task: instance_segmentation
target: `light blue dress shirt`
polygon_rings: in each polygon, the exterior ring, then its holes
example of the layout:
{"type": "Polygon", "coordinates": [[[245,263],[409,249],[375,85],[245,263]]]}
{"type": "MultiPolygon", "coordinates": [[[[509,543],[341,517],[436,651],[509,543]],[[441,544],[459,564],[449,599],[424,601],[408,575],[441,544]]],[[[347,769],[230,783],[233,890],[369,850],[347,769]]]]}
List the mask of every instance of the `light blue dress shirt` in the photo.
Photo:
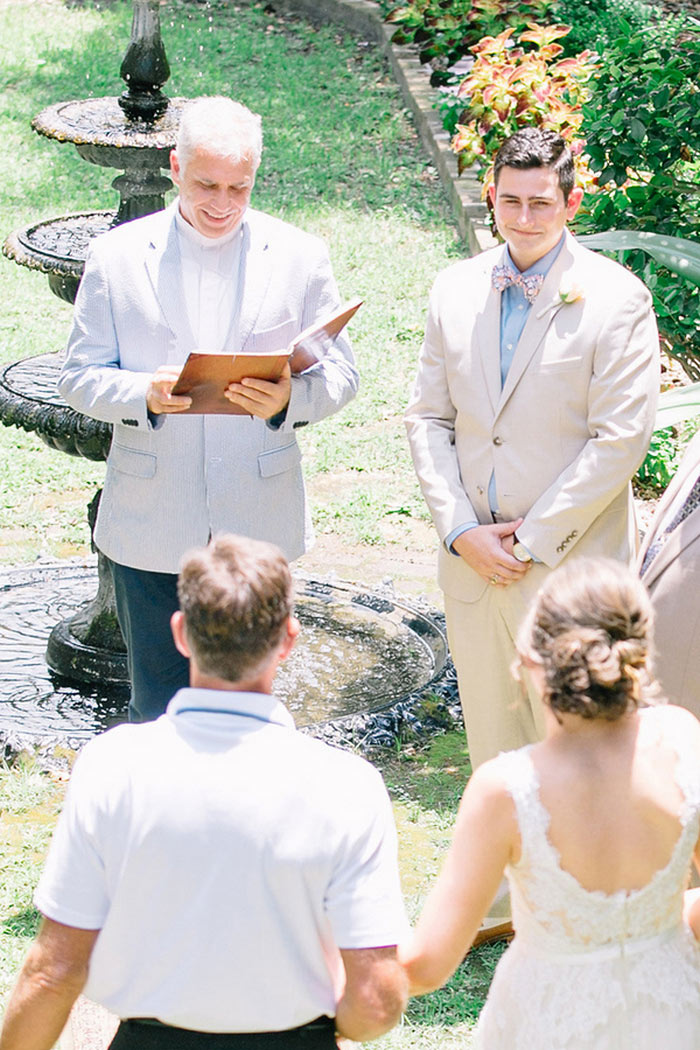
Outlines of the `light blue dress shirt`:
{"type": "MultiPolygon", "coordinates": [[[[533,304],[526,299],[522,287],[514,284],[501,291],[500,316],[500,362],[501,384],[504,384],[518,344],[533,304]]],[[[540,274],[546,276],[562,248],[565,238],[564,231],[559,242],[529,268],[521,273],[525,276],[540,274]]],[[[459,525],[449,533],[445,540],[445,545],[451,553],[457,554],[452,547],[454,540],[464,532],[477,526],[478,522],[474,521],[459,525]]],[[[489,505],[493,514],[498,513],[495,473],[492,473],[488,488],[489,505]]],[[[514,263],[506,246],[503,262],[517,272],[518,268],[514,263]]]]}

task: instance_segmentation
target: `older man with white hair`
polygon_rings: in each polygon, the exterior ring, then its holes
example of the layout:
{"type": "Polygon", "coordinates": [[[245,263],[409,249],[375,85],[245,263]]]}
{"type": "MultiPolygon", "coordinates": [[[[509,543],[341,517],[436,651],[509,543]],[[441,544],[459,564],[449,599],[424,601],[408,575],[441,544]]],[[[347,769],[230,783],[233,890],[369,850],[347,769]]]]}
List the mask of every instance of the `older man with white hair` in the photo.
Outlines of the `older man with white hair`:
{"type": "Polygon", "coordinates": [[[277,543],[289,559],[300,556],[313,541],[295,430],[341,409],[356,393],[358,379],[350,347],[342,335],[321,362],[303,374],[291,376],[288,366],[277,383],[251,378],[230,385],[226,395],[245,415],[184,414],[191,399],[171,392],[188,353],[195,350],[259,353],[283,350],[296,335],[340,303],[324,243],[279,220],[248,207],[262,151],[261,119],[241,104],[222,97],[198,99],[185,109],[170,168],[180,196],[164,211],[125,224],[96,239],[86,263],[59,388],[66,401],[80,412],[113,424],[114,433],[95,531],[95,544],[111,563],[120,625],[127,645],[131,686],[130,718],[139,722],[159,716],[176,690],[187,683],[187,662],[173,646],[168,622],[177,605],[175,572],[183,553],[222,529],[277,543]]]}

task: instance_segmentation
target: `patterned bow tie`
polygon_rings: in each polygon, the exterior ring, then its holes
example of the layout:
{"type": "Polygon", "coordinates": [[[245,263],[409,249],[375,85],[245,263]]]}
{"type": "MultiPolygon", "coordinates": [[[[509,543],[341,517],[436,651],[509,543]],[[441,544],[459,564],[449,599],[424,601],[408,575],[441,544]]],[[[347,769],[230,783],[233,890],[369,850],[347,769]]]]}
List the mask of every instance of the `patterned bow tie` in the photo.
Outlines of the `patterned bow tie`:
{"type": "Polygon", "coordinates": [[[497,291],[502,291],[513,285],[520,286],[528,303],[532,304],[540,291],[544,280],[544,274],[535,274],[527,276],[515,271],[508,264],[495,265],[492,271],[492,286],[497,291]]]}

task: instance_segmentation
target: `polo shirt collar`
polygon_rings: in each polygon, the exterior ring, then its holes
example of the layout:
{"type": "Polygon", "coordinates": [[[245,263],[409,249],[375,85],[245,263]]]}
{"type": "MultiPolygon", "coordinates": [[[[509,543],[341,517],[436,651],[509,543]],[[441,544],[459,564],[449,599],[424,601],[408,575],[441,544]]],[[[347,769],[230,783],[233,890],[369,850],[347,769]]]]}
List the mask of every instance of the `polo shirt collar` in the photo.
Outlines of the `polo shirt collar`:
{"type": "Polygon", "coordinates": [[[223,691],[197,688],[185,688],[178,691],[169,703],[166,712],[167,716],[174,719],[183,714],[191,712],[199,714],[230,714],[279,725],[286,728],[295,729],[294,719],[284,705],[274,696],[267,694],[222,690],[223,691]]]}

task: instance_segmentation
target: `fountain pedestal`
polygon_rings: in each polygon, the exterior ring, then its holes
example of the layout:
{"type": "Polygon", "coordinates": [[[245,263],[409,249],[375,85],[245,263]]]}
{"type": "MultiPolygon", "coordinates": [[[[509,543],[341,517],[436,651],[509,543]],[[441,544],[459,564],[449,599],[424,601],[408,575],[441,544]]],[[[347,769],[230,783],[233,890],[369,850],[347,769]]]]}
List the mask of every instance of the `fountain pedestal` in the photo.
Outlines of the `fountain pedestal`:
{"type": "MultiPolygon", "coordinates": [[[[85,161],[123,172],[111,183],[120,195],[117,210],[84,213],[46,220],[11,233],[3,246],[3,254],[15,262],[48,275],[50,288],[59,298],[72,303],[75,298],[92,238],[116,225],[162,209],[172,181],[162,174],[175,143],[184,99],[169,99],[160,91],[170,72],[160,33],[159,0],[134,0],[131,39],[119,71],[127,86],[120,98],[91,98],[57,103],[42,111],[32,122],[35,132],[60,142],[71,142],[85,161]]],[[[111,427],[73,412],[55,392],[60,363],[58,355],[46,354],[7,366],[0,374],[0,422],[36,432],[49,445],[67,453],[104,461],[111,443],[111,427]]],[[[124,644],[117,621],[111,576],[104,560],[100,555],[97,595],[67,620],[59,623],[51,634],[46,656],[50,667],[62,675],[89,683],[103,679],[125,683],[128,679],[124,644]]],[[[91,528],[97,511],[93,506],[91,528]]]]}

